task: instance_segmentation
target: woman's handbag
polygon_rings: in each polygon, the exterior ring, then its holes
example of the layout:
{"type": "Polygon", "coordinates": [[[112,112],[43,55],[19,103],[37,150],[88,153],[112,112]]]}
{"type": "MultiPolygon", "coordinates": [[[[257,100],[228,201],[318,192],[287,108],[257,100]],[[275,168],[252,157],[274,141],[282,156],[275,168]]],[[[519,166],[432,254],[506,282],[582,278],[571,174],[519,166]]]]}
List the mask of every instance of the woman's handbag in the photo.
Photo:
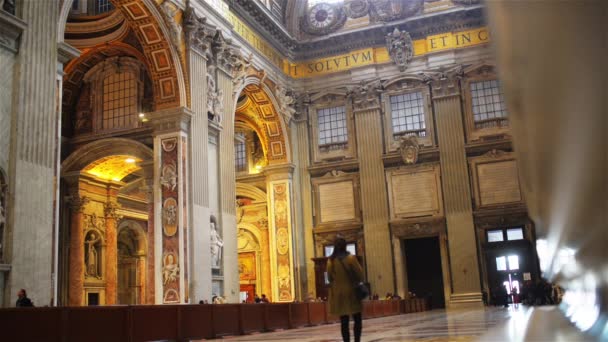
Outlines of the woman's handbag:
{"type": "Polygon", "coordinates": [[[344,268],[350,279],[353,284],[355,295],[356,296],[358,300],[362,300],[369,296],[369,290],[367,286],[362,282],[358,282],[355,278],[350,269],[345,266],[341,259],[337,258],[335,259],[338,259],[342,266],[344,268]]]}

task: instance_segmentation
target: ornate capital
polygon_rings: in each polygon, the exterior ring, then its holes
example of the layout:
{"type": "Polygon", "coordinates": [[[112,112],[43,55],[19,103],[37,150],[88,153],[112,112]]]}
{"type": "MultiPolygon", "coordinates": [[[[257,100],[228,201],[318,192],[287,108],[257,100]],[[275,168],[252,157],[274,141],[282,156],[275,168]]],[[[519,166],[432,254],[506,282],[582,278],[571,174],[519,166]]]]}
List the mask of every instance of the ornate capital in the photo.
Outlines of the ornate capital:
{"type": "Polygon", "coordinates": [[[76,193],[71,195],[70,195],[65,198],[70,208],[74,213],[79,212],[77,213],[82,213],[86,204],[91,200],[87,197],[76,193]]]}
{"type": "Polygon", "coordinates": [[[463,71],[462,66],[459,65],[439,70],[434,72],[424,73],[423,76],[426,82],[431,84],[434,99],[438,98],[456,96],[460,96],[459,81],[463,75],[463,71]]]}
{"type": "Polygon", "coordinates": [[[233,75],[233,97],[239,95],[238,93],[242,87],[248,74],[248,70],[251,65],[253,57],[253,55],[251,52],[247,58],[245,58],[239,55],[232,69],[233,75]]]}
{"type": "Polygon", "coordinates": [[[412,40],[408,32],[403,31],[399,31],[396,27],[393,32],[388,34],[386,37],[386,43],[387,49],[392,60],[398,67],[401,72],[405,71],[407,67],[413,56],[413,51],[412,40]]]}
{"type": "Polygon", "coordinates": [[[106,219],[110,219],[119,220],[123,217],[117,213],[117,209],[121,208],[120,207],[119,203],[113,202],[108,202],[104,204],[104,212],[106,219]]]}
{"type": "Polygon", "coordinates": [[[380,108],[380,95],[382,87],[380,81],[376,79],[377,80],[368,81],[367,83],[362,81],[360,85],[353,88],[349,90],[348,96],[353,99],[353,107],[355,112],[360,111],[373,109],[380,108]]]}
{"type": "Polygon", "coordinates": [[[211,50],[213,39],[216,33],[215,27],[207,23],[207,19],[203,17],[199,17],[195,14],[195,10],[190,7],[186,10],[183,22],[185,29],[186,45],[210,59],[212,51],[211,50]]]}

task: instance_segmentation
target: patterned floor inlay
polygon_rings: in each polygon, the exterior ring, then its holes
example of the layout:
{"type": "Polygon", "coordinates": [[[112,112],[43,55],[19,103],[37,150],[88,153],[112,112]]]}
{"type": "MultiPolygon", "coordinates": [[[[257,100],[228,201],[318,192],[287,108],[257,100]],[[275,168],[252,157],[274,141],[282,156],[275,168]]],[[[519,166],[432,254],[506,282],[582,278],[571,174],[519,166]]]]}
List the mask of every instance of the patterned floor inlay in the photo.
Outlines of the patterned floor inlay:
{"type": "MultiPolygon", "coordinates": [[[[450,342],[465,342],[474,341],[490,329],[509,320],[513,314],[526,309],[507,308],[509,309],[488,307],[484,309],[451,311],[439,310],[366,320],[363,321],[363,342],[450,342]]],[[[223,338],[235,341],[261,341],[342,342],[339,324],[331,324],[319,326],[242,336],[232,336],[223,338]]]]}

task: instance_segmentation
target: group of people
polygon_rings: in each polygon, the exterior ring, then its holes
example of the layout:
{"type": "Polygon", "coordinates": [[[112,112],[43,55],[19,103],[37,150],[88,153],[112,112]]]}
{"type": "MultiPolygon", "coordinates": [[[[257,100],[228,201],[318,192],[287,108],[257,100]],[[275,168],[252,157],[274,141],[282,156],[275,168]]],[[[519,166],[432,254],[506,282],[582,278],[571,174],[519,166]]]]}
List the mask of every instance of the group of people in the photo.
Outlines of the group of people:
{"type": "Polygon", "coordinates": [[[256,294],[254,297],[254,303],[271,303],[265,294],[260,295],[262,296],[260,297],[256,294]]]}
{"type": "MultiPolygon", "coordinates": [[[[491,303],[495,306],[501,306],[508,307],[510,302],[516,306],[520,303],[527,305],[556,305],[560,303],[563,295],[564,290],[558,285],[550,283],[543,279],[539,279],[534,283],[531,281],[524,282],[521,288],[514,287],[509,294],[505,286],[497,286],[492,290],[491,303]]],[[[485,301],[485,292],[484,294],[484,303],[485,301]]]]}

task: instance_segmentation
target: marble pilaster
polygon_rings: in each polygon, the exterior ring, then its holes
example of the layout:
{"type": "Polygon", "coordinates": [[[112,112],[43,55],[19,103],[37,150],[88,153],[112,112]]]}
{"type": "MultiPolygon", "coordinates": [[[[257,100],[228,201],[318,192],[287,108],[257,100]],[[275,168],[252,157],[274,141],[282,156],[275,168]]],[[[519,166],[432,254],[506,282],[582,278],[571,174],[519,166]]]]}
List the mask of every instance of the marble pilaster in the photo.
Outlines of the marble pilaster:
{"type": "Polygon", "coordinates": [[[68,306],[80,306],[84,304],[84,300],[83,296],[84,292],[84,232],[83,221],[84,223],[83,213],[85,206],[89,201],[87,197],[80,195],[78,189],[78,181],[77,178],[71,186],[70,193],[67,199],[70,207],[70,231],[69,254],[69,275],[68,306]]]}
{"type": "Polygon", "coordinates": [[[108,201],[104,206],[104,210],[106,227],[105,234],[106,242],[105,255],[106,259],[105,270],[106,289],[105,294],[105,304],[110,305],[116,304],[117,298],[117,267],[118,263],[117,252],[117,222],[120,218],[116,211],[120,206],[115,202],[118,189],[114,187],[113,189],[111,184],[108,195],[108,201]]]}
{"type": "Polygon", "coordinates": [[[291,128],[291,141],[293,141],[293,159],[296,165],[294,172],[294,201],[299,204],[294,207],[296,222],[297,263],[300,277],[299,285],[301,286],[300,299],[304,300],[311,292],[316,299],[316,293],[314,265],[312,259],[315,255],[314,248],[314,241],[312,229],[313,225],[312,214],[312,194],[310,174],[308,170],[310,158],[309,153],[308,123],[306,119],[294,119],[291,128]]]}
{"type": "Polygon", "coordinates": [[[271,301],[276,302],[290,302],[296,299],[295,286],[296,277],[294,266],[295,249],[294,237],[293,179],[292,181],[294,165],[288,164],[287,165],[269,166],[264,171],[266,178],[266,185],[268,196],[268,221],[270,249],[270,263],[272,282],[272,294],[271,301]]]}
{"type": "Polygon", "coordinates": [[[155,279],[155,303],[187,303],[189,299],[189,289],[187,285],[189,277],[189,233],[188,204],[189,200],[188,149],[188,138],[189,126],[192,114],[190,110],[182,107],[153,112],[149,114],[149,120],[154,129],[154,201],[155,205],[154,209],[155,279]]]}
{"type": "Polygon", "coordinates": [[[379,293],[394,292],[394,277],[393,270],[385,266],[392,264],[391,241],[389,229],[388,207],[386,186],[382,156],[383,152],[383,144],[380,101],[376,82],[372,82],[357,89],[352,93],[356,130],[361,192],[360,196],[364,228],[365,248],[365,256],[368,279],[373,293],[379,293]]]}
{"type": "Polygon", "coordinates": [[[452,291],[448,303],[450,307],[469,305],[482,305],[475,232],[472,211],[471,196],[467,161],[465,153],[465,141],[461,107],[459,81],[455,72],[449,75],[445,74],[434,76],[431,82],[432,90],[432,98],[434,106],[437,126],[437,131],[440,154],[440,162],[442,178],[442,187],[449,240],[449,254],[452,291]]]}
{"type": "Polygon", "coordinates": [[[210,42],[203,44],[197,44],[191,41],[188,57],[190,78],[191,102],[192,115],[190,135],[191,147],[191,171],[192,206],[191,219],[192,223],[191,259],[192,268],[190,285],[192,302],[197,303],[201,300],[211,301],[212,295],[212,279],[210,243],[210,231],[209,224],[210,220],[209,199],[208,143],[209,137],[207,104],[208,84],[207,79],[208,70],[207,65],[210,42]]]}
{"type": "Polygon", "coordinates": [[[144,282],[146,285],[144,289],[146,293],[142,295],[142,304],[155,304],[155,266],[156,262],[155,251],[155,217],[154,186],[154,161],[147,161],[147,162],[140,164],[144,174],[144,185],[142,190],[146,193],[147,203],[147,212],[148,216],[147,227],[147,249],[145,252],[147,257],[146,264],[141,267],[146,271],[140,274],[145,274],[144,282]]]}
{"type": "MultiPolygon", "coordinates": [[[[18,14],[22,23],[27,23],[28,27],[21,34],[19,43],[15,45],[17,52],[12,80],[12,107],[9,133],[10,139],[8,157],[9,162],[8,173],[9,192],[11,196],[11,204],[7,209],[7,215],[10,219],[6,233],[9,238],[6,247],[5,260],[12,265],[6,291],[14,295],[20,288],[27,288],[36,304],[40,306],[52,304],[54,299],[53,234],[54,202],[56,198],[55,178],[56,174],[57,128],[56,105],[58,100],[56,91],[57,67],[57,32],[56,27],[59,15],[59,7],[55,1],[37,1],[29,0],[19,2],[18,14]]],[[[0,36],[4,36],[7,31],[2,27],[0,36]]]]}

